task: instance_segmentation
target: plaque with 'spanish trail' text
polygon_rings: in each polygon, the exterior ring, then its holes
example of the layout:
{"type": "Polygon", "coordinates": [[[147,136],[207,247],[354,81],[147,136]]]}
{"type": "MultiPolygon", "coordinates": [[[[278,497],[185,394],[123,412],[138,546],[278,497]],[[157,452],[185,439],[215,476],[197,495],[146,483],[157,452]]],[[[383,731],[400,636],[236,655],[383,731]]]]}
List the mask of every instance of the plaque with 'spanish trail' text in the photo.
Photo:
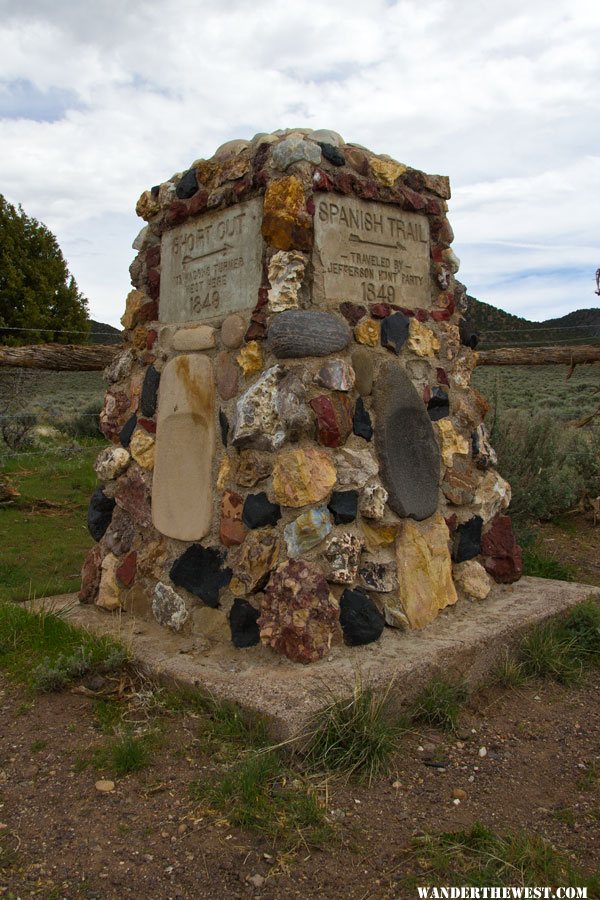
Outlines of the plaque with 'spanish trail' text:
{"type": "Polygon", "coordinates": [[[410,308],[425,307],[430,305],[429,240],[429,224],[426,216],[404,212],[391,205],[328,195],[317,200],[314,218],[315,244],[313,255],[315,298],[330,303],[349,301],[356,303],[388,303],[410,308]]]}
{"type": "Polygon", "coordinates": [[[220,211],[208,213],[165,232],[162,237],[159,318],[161,322],[179,322],[219,320],[231,312],[252,308],[256,305],[262,272],[262,199],[257,198],[220,211]]]}

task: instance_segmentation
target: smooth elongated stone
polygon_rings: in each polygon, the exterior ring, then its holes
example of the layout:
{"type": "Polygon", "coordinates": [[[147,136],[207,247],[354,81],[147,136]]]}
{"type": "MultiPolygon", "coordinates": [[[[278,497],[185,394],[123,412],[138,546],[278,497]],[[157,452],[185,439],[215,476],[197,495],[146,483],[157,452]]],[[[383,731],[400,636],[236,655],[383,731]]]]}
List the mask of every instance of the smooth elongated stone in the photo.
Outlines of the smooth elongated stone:
{"type": "Polygon", "coordinates": [[[403,369],[395,362],[382,366],[374,391],[374,403],[377,425],[375,443],[380,466],[380,477],[388,493],[388,506],[400,516],[423,520],[434,514],[437,508],[440,471],[440,453],[431,422],[421,398],[403,369]]]}
{"type": "Polygon", "coordinates": [[[197,541],[210,531],[212,515],[212,493],[211,468],[215,446],[214,385],[211,361],[205,356],[186,354],[177,357],[167,363],[162,374],[159,394],[152,501],[152,517],[154,526],[164,535],[181,541],[197,541]]]}
{"type": "Polygon", "coordinates": [[[275,357],[282,358],[320,357],[343,350],[350,342],[351,334],[348,324],[338,317],[326,312],[311,310],[288,310],[278,315],[269,326],[268,343],[275,357]]]}

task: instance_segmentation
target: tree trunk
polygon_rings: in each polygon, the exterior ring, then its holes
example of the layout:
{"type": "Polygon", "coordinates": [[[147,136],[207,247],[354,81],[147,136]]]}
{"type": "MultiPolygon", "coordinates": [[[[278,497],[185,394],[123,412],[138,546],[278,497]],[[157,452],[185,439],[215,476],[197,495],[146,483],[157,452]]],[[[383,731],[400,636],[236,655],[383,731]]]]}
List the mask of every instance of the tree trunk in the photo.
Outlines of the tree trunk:
{"type": "Polygon", "coordinates": [[[528,348],[524,347],[503,348],[491,350],[483,350],[477,353],[477,365],[540,365],[555,364],[570,365],[591,363],[600,361],[600,344],[594,345],[556,346],[528,348]]]}
{"type": "Polygon", "coordinates": [[[0,367],[21,367],[59,371],[97,371],[102,370],[110,364],[117,352],[121,349],[121,345],[73,345],[48,344],[16,347],[0,347],[0,367]]]}

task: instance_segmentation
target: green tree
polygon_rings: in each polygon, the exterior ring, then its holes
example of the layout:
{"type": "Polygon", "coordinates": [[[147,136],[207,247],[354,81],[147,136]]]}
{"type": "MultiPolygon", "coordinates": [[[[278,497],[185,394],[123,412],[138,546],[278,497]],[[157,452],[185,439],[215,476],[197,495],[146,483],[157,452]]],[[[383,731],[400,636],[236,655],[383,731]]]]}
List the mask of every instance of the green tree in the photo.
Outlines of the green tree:
{"type": "Polygon", "coordinates": [[[0,194],[0,343],[15,345],[43,342],[80,343],[86,342],[90,327],[88,316],[87,301],[79,291],[75,280],[71,274],[55,237],[45,225],[26,215],[21,207],[15,208],[0,194]],[[65,330],[80,331],[85,334],[63,334],[65,330]],[[23,331],[9,329],[29,329],[23,331]]]}

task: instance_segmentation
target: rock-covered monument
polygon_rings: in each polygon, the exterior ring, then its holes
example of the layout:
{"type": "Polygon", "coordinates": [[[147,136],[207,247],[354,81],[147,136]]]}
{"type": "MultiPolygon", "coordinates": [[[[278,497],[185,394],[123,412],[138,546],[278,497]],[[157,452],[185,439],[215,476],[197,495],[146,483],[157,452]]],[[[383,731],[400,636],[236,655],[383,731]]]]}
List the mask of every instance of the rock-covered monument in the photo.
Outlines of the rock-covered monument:
{"type": "Polygon", "coordinates": [[[493,468],[496,461],[482,422],[488,404],[469,384],[477,354],[460,340],[459,323],[465,288],[454,279],[459,263],[450,246],[454,235],[445,214],[450,193],[448,178],[429,175],[345,141],[335,132],[297,129],[232,141],[140,197],[135,211],[147,222],[133,244],[138,253],[130,268],[133,286],[123,318],[126,346],[106,372],[109,383],[100,423],[112,446],[102,451],[95,467],[101,483],[90,502],[89,527],[97,542],[85,561],[80,600],[113,610],[121,608],[203,641],[230,640],[237,649],[259,643],[300,663],[321,659],[333,643],[364,644],[379,639],[385,626],[422,629],[460,597],[484,601],[493,580],[510,583],[520,576],[520,554],[507,516],[510,488],[493,468]]]}

